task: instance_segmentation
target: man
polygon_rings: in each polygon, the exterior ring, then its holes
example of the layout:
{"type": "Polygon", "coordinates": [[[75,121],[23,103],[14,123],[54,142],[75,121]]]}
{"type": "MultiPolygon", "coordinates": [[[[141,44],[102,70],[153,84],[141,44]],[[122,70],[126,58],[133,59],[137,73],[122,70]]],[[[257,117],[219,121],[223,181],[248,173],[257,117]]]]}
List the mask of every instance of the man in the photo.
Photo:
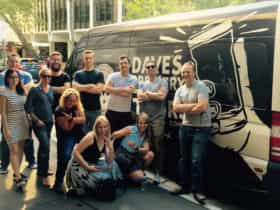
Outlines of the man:
{"type": "MultiPolygon", "coordinates": [[[[7,65],[8,63],[8,69],[19,72],[20,78],[24,86],[24,87],[27,91],[34,85],[32,77],[30,73],[24,71],[20,71],[18,67],[19,67],[20,63],[19,62],[19,57],[15,54],[11,54],[8,58],[7,65]]],[[[9,153],[8,146],[5,140],[3,134],[2,136],[2,140],[0,145],[1,149],[1,158],[2,162],[0,170],[0,174],[7,174],[8,172],[7,167],[8,169],[9,161],[9,153]]],[[[35,161],[33,140],[28,138],[25,142],[25,146],[24,151],[28,163],[28,168],[35,169],[37,168],[37,165],[35,161]]],[[[5,74],[7,70],[4,70],[0,75],[0,89],[2,89],[5,87],[4,80],[5,74]]]]}
{"type": "Polygon", "coordinates": [[[132,94],[136,90],[137,84],[137,78],[129,73],[130,65],[130,61],[128,57],[124,55],[125,56],[120,56],[119,60],[119,64],[120,72],[115,72],[109,75],[108,79],[105,85],[105,92],[110,94],[108,105],[108,109],[106,115],[110,122],[112,132],[123,128],[133,123],[132,118],[131,112],[131,108],[132,94]]]}
{"type": "Polygon", "coordinates": [[[70,87],[70,78],[68,74],[62,71],[62,60],[63,58],[61,53],[57,51],[55,51],[51,53],[49,62],[49,66],[52,72],[52,78],[50,84],[52,87],[54,92],[54,96],[53,111],[58,106],[60,97],[64,90],[70,87]]]}
{"type": "Polygon", "coordinates": [[[87,133],[91,130],[96,119],[101,113],[100,95],[101,95],[103,90],[104,84],[104,77],[103,73],[99,71],[94,68],[95,58],[95,53],[91,50],[84,50],[83,53],[83,58],[82,56],[83,61],[84,69],[77,71],[74,75],[73,87],[79,91],[81,95],[82,104],[83,104],[85,112],[86,120],[84,127],[84,131],[87,133]]]}
{"type": "Polygon", "coordinates": [[[155,154],[154,164],[154,168],[156,172],[156,183],[160,183],[160,178],[159,174],[163,169],[163,144],[165,121],[166,109],[166,105],[165,101],[168,91],[168,86],[167,81],[163,79],[158,77],[158,69],[157,69],[154,61],[150,61],[146,63],[146,68],[145,72],[148,76],[148,80],[140,83],[139,85],[139,89],[137,93],[137,97],[140,104],[140,112],[144,112],[148,114],[150,126],[149,125],[148,133],[150,144],[155,154]]]}
{"type": "Polygon", "coordinates": [[[209,91],[206,85],[201,81],[195,79],[195,65],[190,61],[183,65],[181,71],[184,84],[176,90],[173,103],[173,111],[177,113],[183,113],[183,119],[182,124],[179,130],[180,160],[180,183],[183,188],[172,193],[176,195],[184,193],[192,192],[195,200],[196,200],[201,204],[205,204],[206,197],[202,194],[203,166],[205,159],[208,141],[210,135],[211,123],[211,114],[209,104],[209,91]],[[190,168],[186,167],[190,165],[191,162],[190,168]]]}

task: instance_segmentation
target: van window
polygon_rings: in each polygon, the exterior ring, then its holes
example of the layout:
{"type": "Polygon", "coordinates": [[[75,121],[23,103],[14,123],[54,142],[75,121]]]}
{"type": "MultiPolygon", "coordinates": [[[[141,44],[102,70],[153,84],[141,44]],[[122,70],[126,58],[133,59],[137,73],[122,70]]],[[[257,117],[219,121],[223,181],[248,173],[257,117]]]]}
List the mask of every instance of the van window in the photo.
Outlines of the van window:
{"type": "Polygon", "coordinates": [[[172,27],[174,28],[169,28],[161,29],[153,30],[155,29],[140,31],[136,31],[131,39],[132,46],[139,46],[155,44],[177,43],[186,42],[186,41],[188,37],[188,28],[186,27],[176,27],[178,28],[172,27]]]}
{"type": "Polygon", "coordinates": [[[197,48],[192,51],[194,57],[197,61],[198,65],[198,73],[199,79],[204,80],[209,80],[215,84],[216,94],[212,96],[212,99],[219,101],[222,105],[222,112],[228,111],[241,105],[241,101],[239,100],[237,83],[235,69],[235,65],[232,58],[231,51],[231,45],[230,41],[226,42],[209,44],[204,45],[197,48]]]}
{"type": "Polygon", "coordinates": [[[93,49],[107,49],[116,48],[121,47],[119,48],[129,47],[130,36],[130,32],[125,32],[125,33],[107,34],[109,35],[99,36],[93,36],[89,37],[88,46],[88,48],[93,49]]]}

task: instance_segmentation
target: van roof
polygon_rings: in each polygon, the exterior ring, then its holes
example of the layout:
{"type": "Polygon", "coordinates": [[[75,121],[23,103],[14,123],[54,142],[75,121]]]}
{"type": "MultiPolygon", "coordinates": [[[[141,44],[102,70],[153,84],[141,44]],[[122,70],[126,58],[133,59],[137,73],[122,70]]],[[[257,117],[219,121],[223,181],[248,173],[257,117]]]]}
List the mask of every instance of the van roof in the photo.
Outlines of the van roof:
{"type": "Polygon", "coordinates": [[[253,3],[244,5],[234,6],[229,6],[221,8],[202,10],[189,12],[179,13],[168,15],[149,18],[130,21],[126,21],[121,23],[116,23],[103,26],[98,26],[93,28],[89,30],[89,37],[92,33],[96,35],[99,34],[121,32],[129,31],[134,30],[142,30],[151,28],[164,28],[169,27],[176,24],[176,26],[185,25],[195,25],[200,23],[207,24],[205,21],[214,24],[210,22],[219,22],[230,16],[231,17],[236,17],[236,19],[246,16],[247,19],[268,18],[272,18],[276,15],[275,10],[279,3],[275,1],[264,1],[266,2],[253,3]],[[268,14],[265,16],[259,14],[267,13],[268,14]]]}

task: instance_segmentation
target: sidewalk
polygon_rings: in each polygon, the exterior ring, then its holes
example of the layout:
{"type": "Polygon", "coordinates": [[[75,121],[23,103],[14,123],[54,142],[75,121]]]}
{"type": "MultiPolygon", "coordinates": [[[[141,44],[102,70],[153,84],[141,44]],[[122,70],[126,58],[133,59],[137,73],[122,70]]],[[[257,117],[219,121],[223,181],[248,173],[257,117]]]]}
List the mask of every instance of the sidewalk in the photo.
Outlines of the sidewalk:
{"type": "MultiPolygon", "coordinates": [[[[23,173],[28,175],[29,179],[24,193],[17,191],[13,185],[12,178],[12,171],[9,167],[9,175],[0,175],[0,210],[62,210],[60,209],[68,210],[72,210],[76,209],[81,210],[138,210],[173,210],[192,209],[196,210],[205,209],[205,208],[194,203],[188,201],[180,197],[172,196],[165,190],[151,184],[147,184],[144,191],[142,191],[138,188],[130,187],[124,189],[115,201],[111,202],[105,202],[97,201],[93,198],[89,197],[79,198],[69,198],[64,195],[58,194],[49,189],[37,186],[36,181],[36,170],[32,170],[25,168],[25,162],[23,168],[24,169],[23,173]]],[[[55,173],[56,167],[56,141],[52,140],[51,147],[51,153],[50,170],[55,173]]],[[[51,178],[51,184],[55,180],[53,175],[51,178]]],[[[37,148],[37,142],[35,139],[36,146],[37,148]]]]}

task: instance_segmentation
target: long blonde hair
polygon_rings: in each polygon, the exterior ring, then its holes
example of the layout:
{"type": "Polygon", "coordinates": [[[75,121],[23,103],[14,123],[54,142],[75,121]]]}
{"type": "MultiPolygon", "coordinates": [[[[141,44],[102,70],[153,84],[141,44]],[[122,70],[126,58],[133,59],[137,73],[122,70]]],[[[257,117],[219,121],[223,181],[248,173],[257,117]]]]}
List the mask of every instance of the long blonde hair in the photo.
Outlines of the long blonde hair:
{"type": "Polygon", "coordinates": [[[99,135],[97,130],[97,126],[102,122],[106,123],[108,126],[108,137],[112,136],[111,135],[111,128],[110,123],[106,116],[102,115],[100,115],[100,117],[99,115],[95,121],[94,125],[93,126],[93,130],[92,128],[93,135],[95,138],[100,137],[97,135],[99,135]]]}
{"type": "Polygon", "coordinates": [[[65,104],[65,100],[71,95],[75,95],[77,98],[77,110],[82,113],[84,112],[84,109],[82,103],[81,104],[80,94],[76,89],[72,88],[69,88],[65,90],[62,94],[59,101],[59,106],[62,108],[64,108],[65,104]]]}

